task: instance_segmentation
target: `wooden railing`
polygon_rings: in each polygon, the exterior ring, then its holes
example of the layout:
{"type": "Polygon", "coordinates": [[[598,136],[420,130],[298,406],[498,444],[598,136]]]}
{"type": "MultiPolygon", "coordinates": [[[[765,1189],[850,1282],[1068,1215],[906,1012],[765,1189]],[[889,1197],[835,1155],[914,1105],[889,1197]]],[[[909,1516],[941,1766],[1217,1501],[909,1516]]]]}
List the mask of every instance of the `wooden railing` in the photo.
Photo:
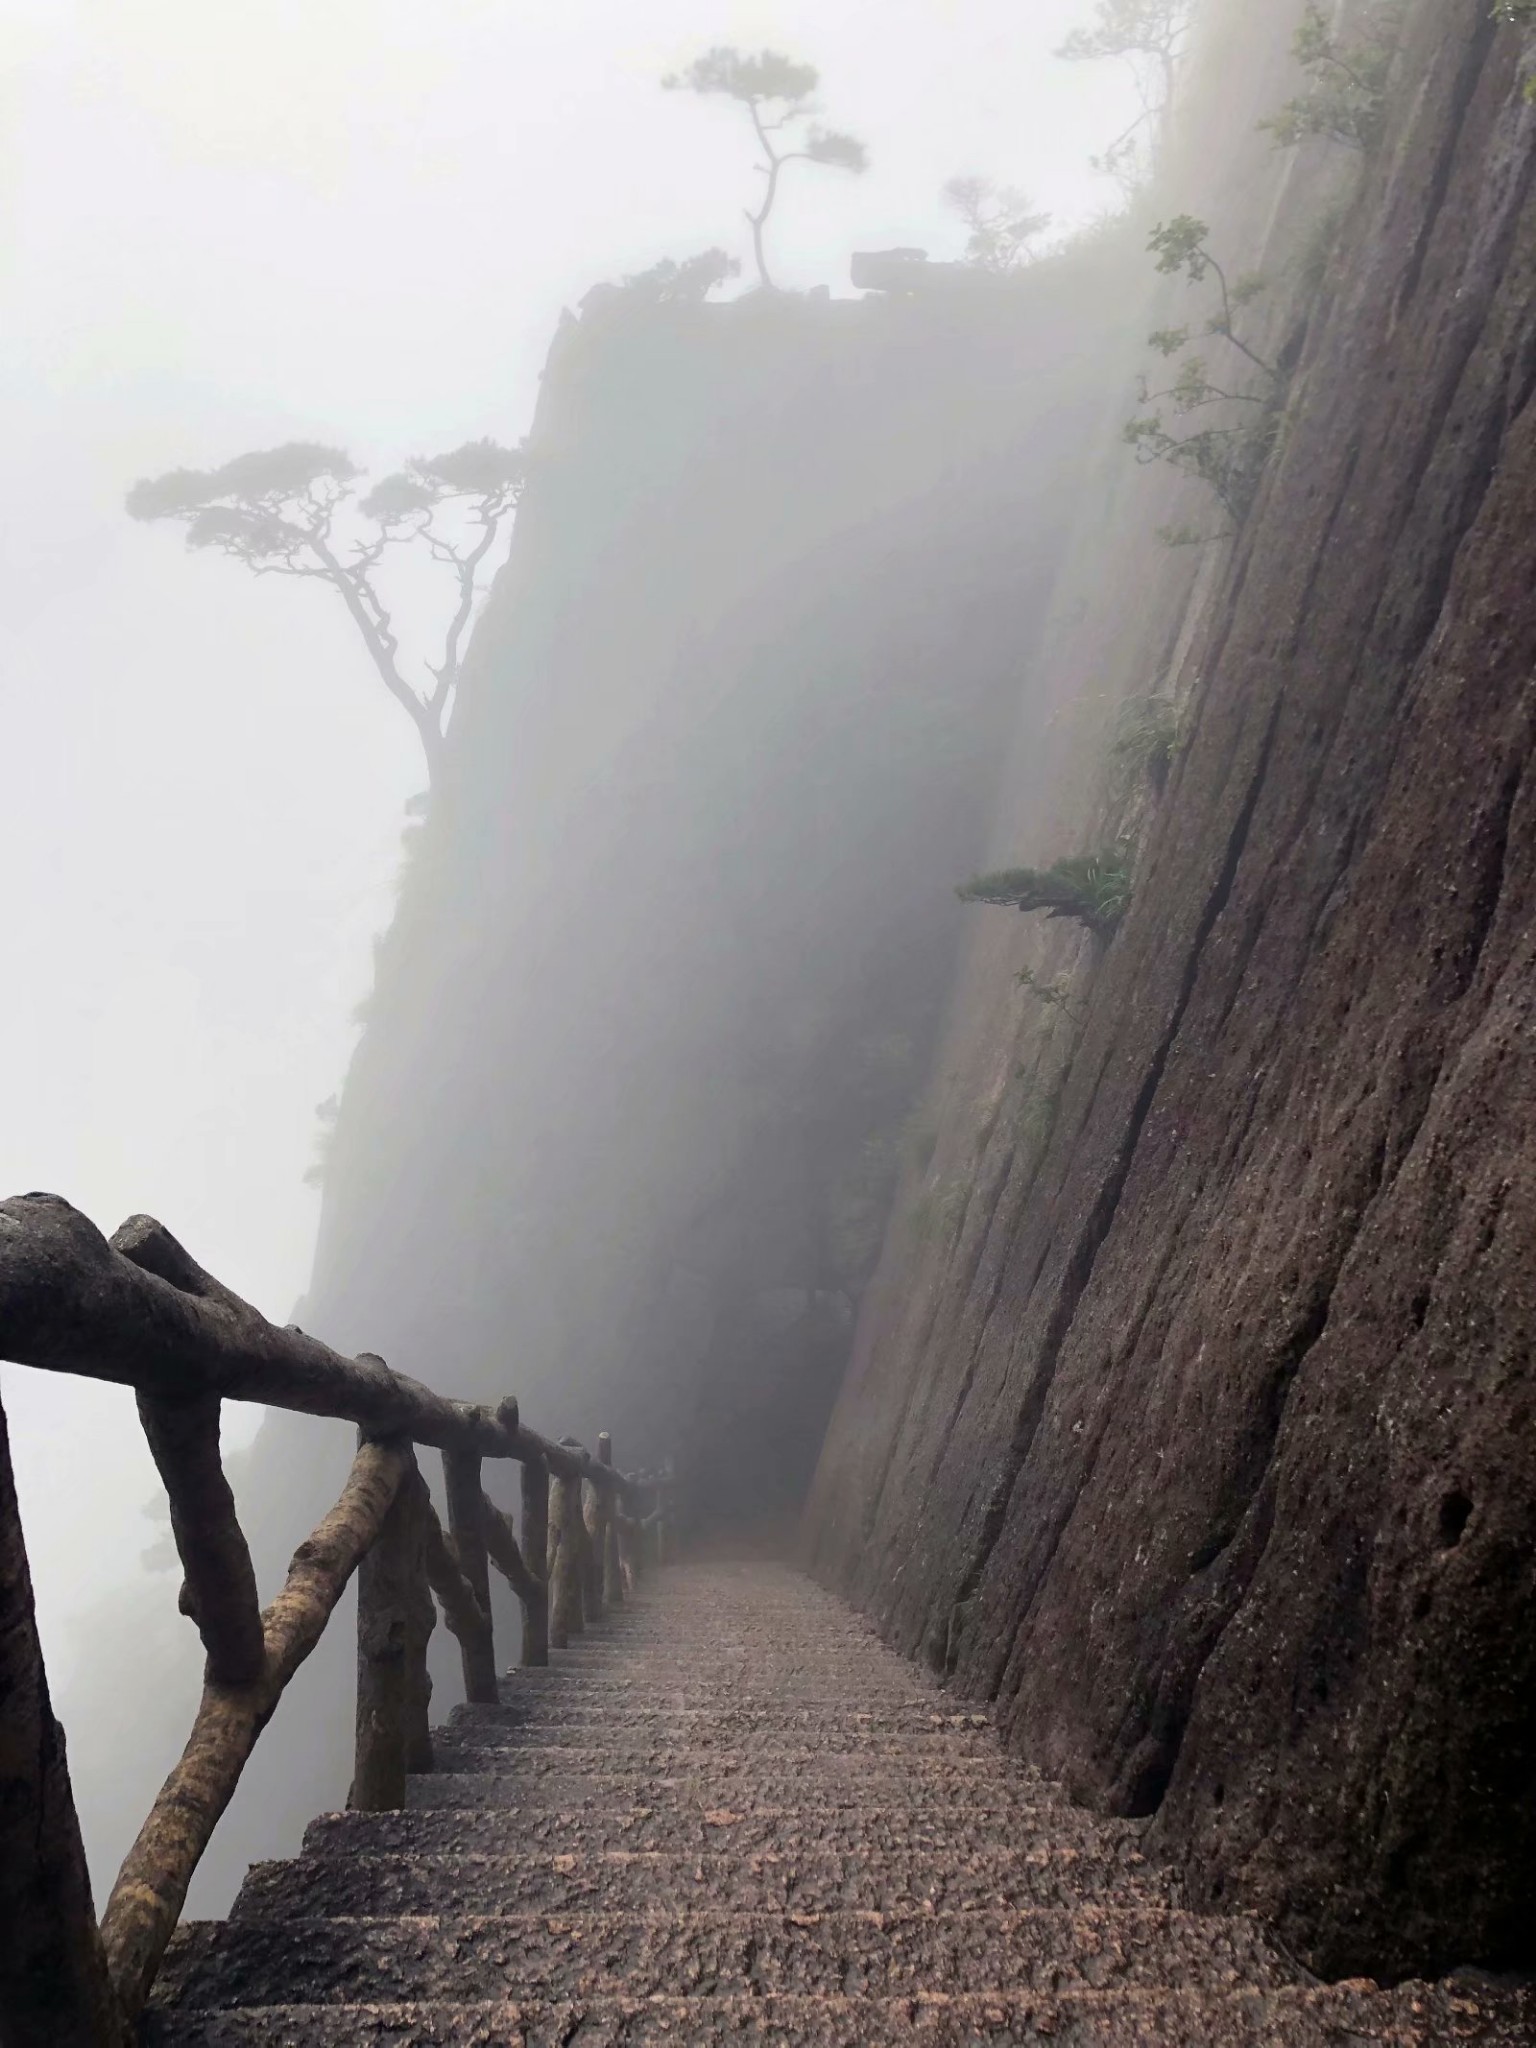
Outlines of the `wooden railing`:
{"type": "Polygon", "coordinates": [[[466,1695],[474,1703],[498,1698],[488,1569],[503,1573],[523,1607],[523,1663],[537,1665],[626,1593],[647,1557],[666,1557],[667,1484],[617,1472],[606,1434],[593,1455],[569,1437],[555,1443],[525,1428],[513,1397],[492,1408],[448,1400],[370,1356],[345,1358],[295,1328],[277,1328],[206,1273],[158,1222],[135,1216],[109,1240],[59,1197],[32,1194],[0,1203],[0,1359],[133,1386],[148,1445],[165,1486],[184,1579],[180,1601],[207,1651],[203,1693],[190,1738],[125,1860],[98,1927],[59,1728],[51,1713],[2,1409],[0,1413],[0,2048],[119,2048],[132,2038],[197,1865],[262,1730],[356,1571],[358,1643],[354,1809],[379,1812],[404,1805],[406,1774],[432,1768],[426,1652],[437,1606],[460,1647],[466,1695]],[[355,1422],[361,1441],[341,1498],[294,1555],[283,1589],[264,1610],[219,1453],[220,1406],[231,1398],[355,1422]],[[521,1529],[483,1490],[484,1460],[515,1460],[521,1467],[521,1529]],[[415,1457],[418,1445],[441,1451],[448,1527],[442,1528],[415,1457]]]}

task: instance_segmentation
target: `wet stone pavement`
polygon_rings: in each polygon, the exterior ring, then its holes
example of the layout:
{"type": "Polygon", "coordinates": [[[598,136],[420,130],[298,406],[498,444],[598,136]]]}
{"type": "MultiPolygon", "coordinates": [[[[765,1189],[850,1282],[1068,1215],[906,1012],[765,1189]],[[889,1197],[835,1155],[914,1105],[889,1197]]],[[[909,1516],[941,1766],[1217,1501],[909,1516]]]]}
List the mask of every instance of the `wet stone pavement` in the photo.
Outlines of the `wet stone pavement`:
{"type": "Polygon", "coordinates": [[[412,1781],[404,1813],[320,1816],[295,1860],[254,1866],[227,1922],[189,1923],[172,1944],[143,2034],[148,2048],[622,2048],[919,2043],[928,2048],[1050,2040],[1060,2048],[1181,2048],[1232,2043],[1308,2048],[1531,2041],[1531,2010],[1519,1998],[1470,1985],[1315,1984],[1252,1921],[1182,1912],[1166,1878],[1140,1858],[1138,1824],[1097,1819],[999,1747],[986,1716],[883,1648],[863,1621],[787,1567],[719,1564],[670,1568],[543,1670],[508,1674],[499,1707],[459,1708],[435,1735],[436,1771],[412,1781]]]}

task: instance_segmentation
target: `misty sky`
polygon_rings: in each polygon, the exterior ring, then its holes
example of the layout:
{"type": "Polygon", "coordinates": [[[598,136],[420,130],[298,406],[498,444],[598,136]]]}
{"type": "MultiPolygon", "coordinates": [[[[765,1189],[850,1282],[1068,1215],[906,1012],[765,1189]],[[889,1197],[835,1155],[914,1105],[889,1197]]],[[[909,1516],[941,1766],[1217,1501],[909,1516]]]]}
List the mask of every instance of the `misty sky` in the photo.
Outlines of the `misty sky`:
{"type": "MultiPolygon", "coordinates": [[[[1113,67],[1061,66],[1048,56],[1089,0],[412,0],[2,0],[0,428],[9,471],[0,572],[5,1000],[0,1005],[0,1193],[43,1187],[67,1195],[108,1231],[135,1209],[156,1213],[222,1278],[282,1320],[305,1285],[319,1196],[303,1185],[319,1101],[339,1087],[369,977],[369,940],[388,919],[403,803],[423,782],[407,721],[383,697],[333,595],[185,553],[175,530],[132,526],[120,503],[135,476],[299,437],[340,443],[381,464],[487,433],[514,442],[526,429],[555,318],[592,284],[715,243],[748,254],[740,207],[755,191],[739,115],[659,91],[657,78],[711,42],[770,43],[820,65],[826,118],[866,139],[874,165],[863,180],[810,171],[786,187],[774,244],[780,283],[845,290],[849,252],[906,242],[957,255],[964,234],[936,200],[944,179],[971,170],[1021,185],[1063,221],[1091,217],[1114,198],[1086,161],[1130,117],[1131,89],[1113,67]]],[[[156,1485],[125,1394],[7,1368],[3,1379],[45,1636],[62,1661],[69,1621],[154,1535],[138,1509],[156,1485]]]]}

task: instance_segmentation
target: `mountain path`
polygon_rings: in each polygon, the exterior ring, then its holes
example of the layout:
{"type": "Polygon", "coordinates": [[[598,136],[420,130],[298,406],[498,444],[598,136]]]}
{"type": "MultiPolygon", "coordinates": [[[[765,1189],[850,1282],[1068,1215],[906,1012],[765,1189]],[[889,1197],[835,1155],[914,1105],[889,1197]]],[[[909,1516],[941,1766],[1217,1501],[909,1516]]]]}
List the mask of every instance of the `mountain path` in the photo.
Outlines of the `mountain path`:
{"type": "Polygon", "coordinates": [[[1141,1824],[1094,1817],[1000,1747],[988,1717],[882,1647],[867,1623],[789,1568],[758,1564],[673,1566],[541,1670],[509,1673],[497,1707],[458,1708],[435,1736],[436,1770],[412,1780],[405,1812],[320,1816],[295,1860],[254,1866],[227,1921],[187,1924],[174,1939],[143,2032],[151,2048],[646,2048],[778,2043],[837,2048],[896,2043],[942,2048],[1041,2040],[1072,2048],[1193,2048],[1226,2043],[1308,2048],[1530,2041],[1532,2016],[1523,1996],[1477,1983],[1319,1985],[1282,1954],[1255,1921],[1182,1911],[1170,1880],[1140,1856],[1141,1824]]]}

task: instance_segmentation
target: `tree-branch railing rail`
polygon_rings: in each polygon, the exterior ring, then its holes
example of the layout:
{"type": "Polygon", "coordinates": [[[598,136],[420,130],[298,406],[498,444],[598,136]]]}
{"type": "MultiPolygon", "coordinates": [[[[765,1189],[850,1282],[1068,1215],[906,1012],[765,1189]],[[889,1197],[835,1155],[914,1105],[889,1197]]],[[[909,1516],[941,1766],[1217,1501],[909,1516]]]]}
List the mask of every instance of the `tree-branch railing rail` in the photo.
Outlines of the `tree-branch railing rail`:
{"type": "Polygon", "coordinates": [[[370,1355],[347,1359],[296,1328],[278,1328],[204,1271],[160,1223],[137,1215],[107,1240],[81,1213],[54,1195],[0,1200],[0,1360],[133,1386],[146,1439],[165,1488],[183,1577],[180,1606],[196,1625],[206,1653],[203,1693],[190,1737],[126,1858],[98,1926],[59,1728],[52,1714],[0,1405],[0,2038],[8,2048],[123,2048],[132,2039],[197,1865],[288,1682],[315,1646],[354,1572],[358,1579],[354,1811],[402,1808],[408,1774],[432,1768],[427,1650],[438,1608],[459,1645],[467,1699],[492,1704],[498,1698],[489,1568],[503,1576],[522,1607],[522,1664],[537,1667],[632,1588],[646,1555],[667,1556],[668,1482],[619,1472],[606,1432],[593,1456],[571,1437],[554,1442],[524,1427],[514,1397],[492,1407],[449,1400],[370,1355]],[[295,1553],[282,1589],[264,1610],[218,1447],[221,1403],[232,1398],[356,1423],[360,1444],[340,1499],[295,1553]],[[484,1460],[513,1460],[521,1466],[520,1526],[483,1491],[484,1460]],[[442,1452],[448,1528],[443,1528],[415,1456],[418,1445],[442,1452]]]}

